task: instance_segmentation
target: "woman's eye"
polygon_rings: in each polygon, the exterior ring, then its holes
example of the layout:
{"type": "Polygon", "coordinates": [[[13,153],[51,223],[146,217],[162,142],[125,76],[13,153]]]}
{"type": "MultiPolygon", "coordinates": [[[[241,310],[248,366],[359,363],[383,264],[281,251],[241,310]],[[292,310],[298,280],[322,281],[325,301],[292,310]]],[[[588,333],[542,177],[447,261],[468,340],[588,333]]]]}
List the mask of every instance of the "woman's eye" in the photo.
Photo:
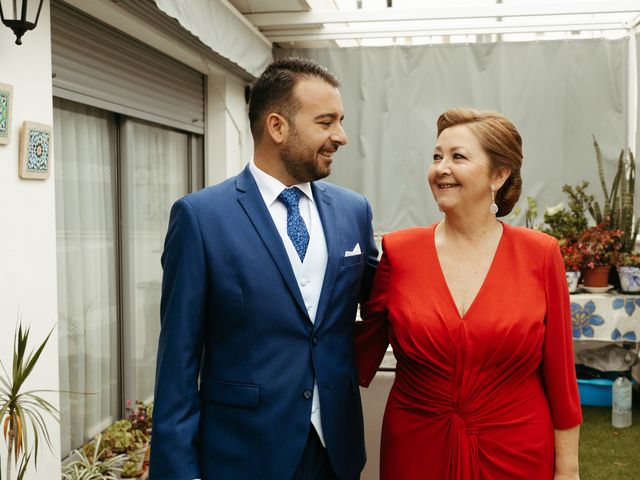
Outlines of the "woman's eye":
{"type": "Polygon", "coordinates": [[[464,155],[463,155],[459,153],[454,153],[453,158],[456,159],[463,159],[465,158],[464,155]]]}
{"type": "Polygon", "coordinates": [[[442,156],[439,154],[434,154],[433,157],[433,162],[442,160],[442,156]]]}

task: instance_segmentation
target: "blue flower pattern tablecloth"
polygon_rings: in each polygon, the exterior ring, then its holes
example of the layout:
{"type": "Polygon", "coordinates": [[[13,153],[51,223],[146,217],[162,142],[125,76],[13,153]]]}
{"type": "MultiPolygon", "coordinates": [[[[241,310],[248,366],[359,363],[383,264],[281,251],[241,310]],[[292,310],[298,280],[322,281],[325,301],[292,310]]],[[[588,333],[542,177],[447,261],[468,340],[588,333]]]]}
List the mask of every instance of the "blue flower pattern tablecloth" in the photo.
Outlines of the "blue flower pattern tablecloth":
{"type": "Polygon", "coordinates": [[[640,295],[629,295],[613,293],[595,294],[570,294],[572,325],[572,333],[574,340],[623,341],[637,342],[640,338],[640,295]]]}

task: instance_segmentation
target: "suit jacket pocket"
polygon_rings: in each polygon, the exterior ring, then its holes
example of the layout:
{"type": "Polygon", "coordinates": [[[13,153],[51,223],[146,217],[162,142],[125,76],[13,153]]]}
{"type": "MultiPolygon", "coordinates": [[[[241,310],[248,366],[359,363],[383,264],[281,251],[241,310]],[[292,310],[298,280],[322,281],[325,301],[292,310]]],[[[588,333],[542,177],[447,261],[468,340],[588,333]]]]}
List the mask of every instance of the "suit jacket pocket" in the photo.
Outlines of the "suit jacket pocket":
{"type": "Polygon", "coordinates": [[[248,408],[257,408],[259,405],[259,386],[254,384],[234,383],[215,380],[213,379],[203,378],[200,387],[203,399],[211,403],[229,406],[248,408]]]}
{"type": "Polygon", "coordinates": [[[363,258],[363,254],[357,254],[359,255],[345,256],[343,262],[342,266],[346,266],[353,265],[361,263],[363,258]]]}

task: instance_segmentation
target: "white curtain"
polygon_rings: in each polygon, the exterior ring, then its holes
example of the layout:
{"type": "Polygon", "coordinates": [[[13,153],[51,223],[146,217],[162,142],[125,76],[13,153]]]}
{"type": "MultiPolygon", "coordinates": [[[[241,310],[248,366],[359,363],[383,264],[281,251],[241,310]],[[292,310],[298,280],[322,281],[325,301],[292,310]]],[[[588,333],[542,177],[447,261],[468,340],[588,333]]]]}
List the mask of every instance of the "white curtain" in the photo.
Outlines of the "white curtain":
{"type": "Polygon", "coordinates": [[[162,273],[160,261],[171,205],[188,191],[189,135],[126,118],[121,127],[122,153],[122,230],[124,330],[125,398],[132,400],[139,399],[147,401],[153,397],[159,328],[160,289],[162,273]]]}
{"type": "Polygon", "coordinates": [[[63,456],[114,421],[114,414],[118,412],[117,285],[116,281],[115,182],[115,130],[113,117],[106,112],[54,98],[55,170],[58,274],[60,390],[68,392],[61,394],[61,447],[63,456]]]}

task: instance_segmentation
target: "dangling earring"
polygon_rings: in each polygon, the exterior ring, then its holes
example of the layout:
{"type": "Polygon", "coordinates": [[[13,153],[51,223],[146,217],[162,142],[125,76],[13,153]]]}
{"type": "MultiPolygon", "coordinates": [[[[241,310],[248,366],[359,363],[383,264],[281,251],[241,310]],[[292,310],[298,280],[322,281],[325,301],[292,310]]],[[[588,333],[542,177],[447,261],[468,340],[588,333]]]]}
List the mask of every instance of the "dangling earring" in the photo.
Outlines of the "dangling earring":
{"type": "Polygon", "coordinates": [[[490,213],[495,214],[493,215],[497,214],[497,213],[499,209],[496,203],[495,202],[495,185],[492,184],[491,186],[492,202],[489,208],[490,213]]]}

